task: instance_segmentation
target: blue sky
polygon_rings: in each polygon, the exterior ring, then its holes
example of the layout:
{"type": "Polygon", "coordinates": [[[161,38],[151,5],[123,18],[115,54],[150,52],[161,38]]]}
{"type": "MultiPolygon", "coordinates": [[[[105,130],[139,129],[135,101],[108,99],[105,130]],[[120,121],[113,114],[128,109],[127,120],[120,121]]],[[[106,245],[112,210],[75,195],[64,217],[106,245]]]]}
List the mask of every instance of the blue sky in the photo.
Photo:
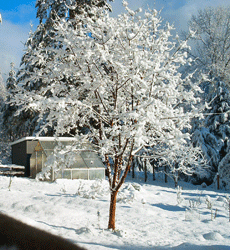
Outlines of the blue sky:
{"type": "Polygon", "coordinates": [[[34,21],[36,16],[36,12],[35,5],[36,1],[24,0],[2,0],[2,2],[0,5],[0,11],[4,17],[5,21],[9,21],[15,24],[19,24],[21,25],[26,24],[32,20],[34,21]]]}
{"type": "MultiPolygon", "coordinates": [[[[7,76],[10,68],[10,63],[14,62],[17,69],[19,66],[20,60],[23,54],[24,44],[28,36],[30,29],[30,23],[33,23],[35,29],[38,23],[36,16],[36,11],[35,6],[36,0],[1,0],[0,7],[0,13],[2,14],[3,22],[0,26],[0,70],[2,73],[5,80],[7,76]]],[[[188,21],[192,15],[197,13],[198,9],[207,7],[208,6],[230,5],[230,0],[125,0],[129,2],[129,8],[136,9],[140,7],[144,9],[148,7],[157,9],[158,10],[162,10],[161,16],[167,21],[173,23],[179,34],[181,30],[186,30],[188,21]]],[[[122,0],[115,0],[112,4],[114,15],[118,15],[122,8],[122,0]]]]}

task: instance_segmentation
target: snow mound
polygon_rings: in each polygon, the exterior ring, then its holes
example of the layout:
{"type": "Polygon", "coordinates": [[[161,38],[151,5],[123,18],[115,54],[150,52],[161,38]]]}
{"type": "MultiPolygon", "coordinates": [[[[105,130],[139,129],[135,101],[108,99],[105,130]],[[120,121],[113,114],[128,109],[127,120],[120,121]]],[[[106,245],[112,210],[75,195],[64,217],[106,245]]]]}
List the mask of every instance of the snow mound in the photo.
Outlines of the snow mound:
{"type": "Polygon", "coordinates": [[[127,232],[126,231],[117,229],[118,230],[114,230],[113,233],[114,234],[119,237],[127,237],[127,232]]]}
{"type": "Polygon", "coordinates": [[[185,220],[188,221],[193,221],[200,220],[200,215],[198,210],[196,209],[191,209],[189,208],[185,210],[185,220]]]}
{"type": "Polygon", "coordinates": [[[209,240],[223,240],[223,237],[217,232],[211,232],[203,235],[204,239],[209,240]]]}
{"type": "Polygon", "coordinates": [[[137,183],[133,183],[131,184],[135,190],[140,191],[141,191],[142,188],[141,185],[140,185],[137,183]]]}
{"type": "Polygon", "coordinates": [[[221,196],[218,196],[217,201],[226,202],[226,198],[221,196]]]}

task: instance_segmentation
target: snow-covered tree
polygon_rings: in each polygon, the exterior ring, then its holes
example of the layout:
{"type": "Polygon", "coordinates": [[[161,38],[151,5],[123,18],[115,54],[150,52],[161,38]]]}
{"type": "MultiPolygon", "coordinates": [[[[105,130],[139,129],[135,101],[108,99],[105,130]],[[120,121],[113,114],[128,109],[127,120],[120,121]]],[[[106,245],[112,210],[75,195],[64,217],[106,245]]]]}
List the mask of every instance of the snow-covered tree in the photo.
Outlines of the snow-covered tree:
{"type": "Polygon", "coordinates": [[[224,188],[229,190],[230,188],[230,150],[225,157],[221,160],[218,167],[218,171],[220,184],[220,188],[224,188]]]}
{"type": "Polygon", "coordinates": [[[37,46],[32,55],[39,59],[37,67],[29,73],[28,80],[32,82],[41,79],[43,83],[39,89],[27,91],[26,88],[18,86],[15,102],[21,107],[21,111],[32,109],[39,113],[39,118],[43,120],[43,114],[47,113],[46,122],[41,130],[54,125],[56,135],[69,134],[72,129],[83,127],[87,129],[87,134],[78,133],[78,142],[87,140],[94,144],[98,152],[103,156],[108,168],[111,193],[109,228],[115,229],[115,220],[116,200],[118,192],[124,182],[131,165],[133,156],[142,150],[156,146],[165,148],[164,155],[168,154],[173,147],[183,147],[189,139],[189,134],[182,129],[190,127],[190,120],[196,113],[195,105],[198,101],[194,94],[199,89],[196,84],[191,81],[192,74],[183,78],[177,69],[186,63],[187,54],[183,51],[187,46],[186,41],[171,41],[171,34],[172,26],[162,27],[160,18],[156,10],[148,10],[142,16],[138,13],[142,10],[134,11],[128,8],[128,4],[123,1],[126,11],[115,19],[111,17],[109,11],[105,8],[92,7],[90,11],[95,18],[89,18],[89,11],[76,15],[71,26],[71,20],[60,19],[55,27],[56,34],[52,46],[37,46]],[[58,46],[62,43],[62,49],[58,46]],[[52,57],[52,61],[46,59],[52,57]],[[184,104],[187,108],[185,113],[184,104]]]}
{"type": "MultiPolygon", "coordinates": [[[[53,0],[37,0],[36,4],[37,12],[37,18],[39,18],[40,23],[46,22],[48,19],[52,20],[56,18],[55,15],[59,16],[61,18],[68,17],[71,19],[82,12],[83,11],[87,11],[93,6],[101,7],[105,7],[105,5],[107,9],[111,10],[111,6],[107,3],[107,0],[63,0],[59,1],[53,0]]],[[[114,0],[110,0],[108,1],[112,1],[114,0]]]]}
{"type": "Polygon", "coordinates": [[[12,63],[10,64],[11,68],[11,69],[9,73],[9,77],[7,79],[6,83],[6,87],[8,91],[9,92],[10,92],[15,89],[17,84],[16,81],[16,72],[14,66],[15,66],[14,63],[12,63]]]}
{"type": "Polygon", "coordinates": [[[6,98],[6,92],[4,83],[3,78],[1,72],[0,73],[0,86],[1,90],[0,95],[0,99],[3,100],[6,98]]]}
{"type": "Polygon", "coordinates": [[[212,182],[215,174],[218,170],[218,166],[220,162],[229,152],[230,147],[229,143],[230,131],[229,115],[230,109],[230,97],[228,88],[225,83],[221,81],[216,81],[218,82],[212,84],[217,86],[211,97],[210,101],[209,108],[204,111],[205,117],[203,121],[198,125],[193,134],[193,144],[200,146],[207,161],[207,163],[210,168],[211,172],[209,171],[211,175],[210,182],[212,182]]]}
{"type": "Polygon", "coordinates": [[[3,126],[3,122],[4,108],[6,105],[5,103],[7,99],[7,92],[4,81],[0,72],[0,86],[1,90],[0,95],[0,163],[5,164],[5,163],[9,163],[10,157],[10,148],[9,143],[5,134],[5,131],[3,126]]]}
{"type": "MultiPolygon", "coordinates": [[[[17,73],[17,84],[22,84],[28,90],[39,90],[43,84],[42,77],[34,79],[31,79],[30,72],[33,72],[36,68],[40,67],[40,70],[45,65],[47,60],[51,62],[53,57],[51,54],[47,55],[37,54],[33,52],[42,47],[44,48],[43,53],[47,53],[45,51],[46,46],[52,46],[59,43],[59,48],[61,48],[60,41],[55,41],[55,22],[58,22],[59,18],[65,18],[67,21],[74,18],[77,15],[83,10],[87,11],[92,6],[96,6],[100,7],[104,6],[108,9],[112,9],[106,0],[63,0],[59,1],[53,0],[37,0],[36,4],[37,12],[37,17],[39,20],[39,24],[34,32],[32,32],[32,27],[27,41],[25,44],[25,53],[22,58],[21,63],[21,67],[17,73]],[[44,62],[42,64],[41,57],[44,62]]],[[[38,113],[28,109],[26,112],[21,113],[16,122],[11,133],[13,133],[15,137],[30,136],[36,134],[41,126],[41,123],[46,123],[46,114],[43,114],[43,121],[38,122],[38,113]]],[[[12,110],[16,111],[16,107],[12,107],[13,103],[7,107],[11,109],[7,114],[11,116],[6,119],[14,121],[16,119],[12,110]]],[[[46,135],[53,135],[53,129],[51,125],[49,129],[46,133],[46,135]]]]}
{"type": "Polygon", "coordinates": [[[9,136],[9,139],[12,135],[12,131],[13,127],[17,124],[16,119],[14,116],[16,109],[17,108],[10,105],[12,104],[10,104],[14,94],[14,90],[16,89],[16,72],[14,67],[14,63],[11,63],[11,68],[9,72],[9,75],[6,81],[6,89],[5,102],[2,108],[2,128],[5,134],[5,137],[9,136]]]}
{"type": "Polygon", "coordinates": [[[220,77],[227,83],[229,82],[230,70],[230,7],[222,6],[217,7],[209,7],[198,11],[198,14],[192,16],[191,20],[189,21],[189,25],[190,29],[196,31],[196,37],[193,37],[195,44],[195,48],[192,53],[195,58],[197,58],[196,62],[199,69],[202,69],[209,73],[211,78],[220,77]]]}

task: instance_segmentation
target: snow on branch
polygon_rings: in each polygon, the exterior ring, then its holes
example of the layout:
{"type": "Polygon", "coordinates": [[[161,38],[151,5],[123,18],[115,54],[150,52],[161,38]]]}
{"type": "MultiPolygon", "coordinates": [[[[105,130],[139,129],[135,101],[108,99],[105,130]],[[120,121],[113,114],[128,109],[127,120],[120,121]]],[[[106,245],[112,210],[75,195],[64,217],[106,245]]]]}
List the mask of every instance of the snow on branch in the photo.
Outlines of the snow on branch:
{"type": "Polygon", "coordinates": [[[187,55],[183,49],[189,49],[186,42],[178,39],[176,43],[171,41],[171,34],[172,26],[163,27],[158,12],[154,10],[146,11],[144,16],[139,14],[140,10],[134,11],[128,8],[127,4],[124,0],[125,9],[124,13],[115,18],[110,16],[109,11],[103,8],[92,7],[93,19],[84,12],[75,16],[73,20],[60,19],[56,24],[53,37],[50,43],[45,46],[40,46],[30,54],[28,60],[39,62],[39,66],[28,72],[29,82],[39,81],[43,84],[32,91],[24,86],[17,89],[15,100],[22,110],[30,109],[39,112],[41,121],[46,114],[46,123],[43,127],[48,125],[54,127],[56,134],[68,134],[71,130],[79,131],[79,136],[83,135],[87,137],[89,141],[96,145],[100,154],[107,159],[107,164],[114,171],[110,171],[114,178],[111,182],[113,190],[118,190],[126,175],[134,155],[148,148],[159,147],[167,148],[167,154],[175,147],[181,147],[182,152],[186,141],[190,139],[188,134],[183,130],[190,128],[190,120],[194,115],[199,116],[194,104],[199,103],[195,93],[200,90],[197,83],[192,81],[192,74],[182,78],[179,68],[187,62],[187,55]],[[87,131],[85,135],[83,131],[87,131]]]}

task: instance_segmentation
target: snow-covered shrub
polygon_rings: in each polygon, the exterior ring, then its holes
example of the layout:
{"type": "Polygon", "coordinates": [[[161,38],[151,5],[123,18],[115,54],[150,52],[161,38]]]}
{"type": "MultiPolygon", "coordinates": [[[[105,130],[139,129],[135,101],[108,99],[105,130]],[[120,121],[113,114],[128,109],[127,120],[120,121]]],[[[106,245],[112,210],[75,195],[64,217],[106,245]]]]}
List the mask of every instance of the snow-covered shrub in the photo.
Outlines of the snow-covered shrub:
{"type": "Polygon", "coordinates": [[[189,208],[185,210],[185,220],[187,221],[200,220],[200,215],[199,210],[195,209],[193,209],[189,208]]]}
{"type": "Polygon", "coordinates": [[[205,202],[207,206],[207,208],[211,210],[213,206],[213,201],[212,201],[210,196],[207,195],[205,199],[205,202]]]}
{"type": "Polygon", "coordinates": [[[200,220],[200,206],[202,202],[201,200],[201,196],[203,192],[202,190],[201,192],[197,193],[197,196],[195,198],[191,199],[190,197],[189,201],[188,199],[189,205],[186,210],[185,213],[185,219],[188,220],[196,220],[196,219],[200,220]]]}
{"type": "Polygon", "coordinates": [[[133,183],[131,184],[135,190],[140,191],[141,191],[142,188],[140,184],[136,183],[133,183]]]}
{"type": "Polygon", "coordinates": [[[226,213],[227,212],[229,219],[230,222],[230,199],[229,195],[226,195],[224,199],[223,197],[223,205],[225,209],[226,213]]]}
{"type": "Polygon", "coordinates": [[[133,202],[136,198],[136,192],[137,192],[133,185],[131,184],[127,184],[129,185],[125,185],[123,189],[118,193],[117,202],[122,203],[129,203],[133,202]]]}
{"type": "Polygon", "coordinates": [[[99,180],[91,181],[92,183],[90,187],[88,184],[88,180],[86,184],[86,181],[80,180],[78,189],[76,193],[78,195],[84,198],[91,199],[95,199],[102,196],[109,194],[109,188],[108,183],[104,180],[99,180]]]}
{"type": "Polygon", "coordinates": [[[184,199],[182,196],[182,187],[178,186],[177,187],[176,191],[177,193],[177,203],[178,205],[182,203],[184,199]]]}
{"type": "Polygon", "coordinates": [[[189,199],[189,208],[192,209],[197,209],[201,203],[200,202],[198,199],[189,199]]]}

